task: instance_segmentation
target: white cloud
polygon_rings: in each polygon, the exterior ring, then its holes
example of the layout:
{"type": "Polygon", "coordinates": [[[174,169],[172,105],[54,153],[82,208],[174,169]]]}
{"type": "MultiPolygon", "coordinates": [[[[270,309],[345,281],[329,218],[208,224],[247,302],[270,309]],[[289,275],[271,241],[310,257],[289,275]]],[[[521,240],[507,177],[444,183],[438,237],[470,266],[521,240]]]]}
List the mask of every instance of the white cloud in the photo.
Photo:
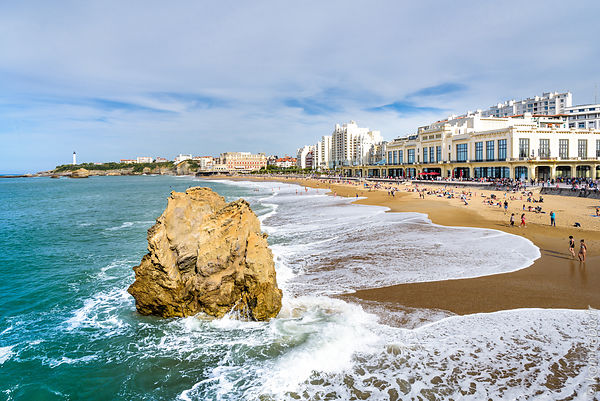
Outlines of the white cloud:
{"type": "Polygon", "coordinates": [[[0,7],[0,137],[4,144],[0,152],[0,171],[6,171],[7,166],[49,168],[66,160],[75,146],[83,160],[103,160],[145,154],[172,156],[183,151],[210,154],[239,149],[284,154],[329,132],[335,123],[354,119],[382,132],[386,140],[415,130],[415,126],[469,109],[482,108],[506,99],[530,96],[549,90],[573,90],[575,102],[591,102],[593,82],[600,81],[597,67],[600,56],[593,29],[600,7],[594,0],[571,4],[553,1],[457,2],[421,1],[412,3],[347,1],[202,3],[194,1],[162,2],[4,2],[0,7]],[[426,112],[401,116],[392,112],[375,113],[367,110],[399,101],[424,88],[446,83],[464,84],[466,90],[452,94],[411,99],[415,106],[444,109],[441,115],[426,112]],[[290,98],[318,104],[312,115],[303,112],[290,98]]]}

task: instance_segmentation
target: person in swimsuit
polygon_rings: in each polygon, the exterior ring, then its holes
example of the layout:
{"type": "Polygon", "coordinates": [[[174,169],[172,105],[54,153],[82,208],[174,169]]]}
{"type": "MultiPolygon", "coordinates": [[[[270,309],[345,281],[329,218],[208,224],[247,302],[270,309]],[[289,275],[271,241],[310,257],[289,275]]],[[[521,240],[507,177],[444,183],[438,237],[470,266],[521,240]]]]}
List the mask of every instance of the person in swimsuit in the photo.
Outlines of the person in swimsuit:
{"type": "Polygon", "coordinates": [[[510,226],[513,226],[514,227],[515,220],[514,217],[514,213],[512,213],[510,219],[510,226]]]}
{"type": "Polygon", "coordinates": [[[569,236],[569,251],[571,254],[573,259],[575,259],[574,246],[575,248],[575,241],[573,237],[574,236],[569,236]]]}
{"type": "Polygon", "coordinates": [[[526,227],[525,219],[525,215],[524,212],[521,216],[521,222],[520,226],[526,227]]]}
{"type": "Polygon", "coordinates": [[[585,262],[586,255],[587,249],[586,244],[585,244],[583,239],[581,239],[580,242],[580,249],[578,255],[579,259],[581,262],[585,262]]]}

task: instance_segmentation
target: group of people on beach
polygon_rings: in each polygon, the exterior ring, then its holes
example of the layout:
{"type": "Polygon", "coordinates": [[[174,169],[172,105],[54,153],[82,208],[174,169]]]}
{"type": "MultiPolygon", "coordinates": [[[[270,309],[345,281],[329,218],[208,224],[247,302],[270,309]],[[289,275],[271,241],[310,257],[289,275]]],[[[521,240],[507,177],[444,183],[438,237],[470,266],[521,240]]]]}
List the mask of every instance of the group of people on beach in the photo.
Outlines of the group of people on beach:
{"type": "MultiPolygon", "coordinates": [[[[579,261],[584,262],[585,262],[587,250],[587,247],[583,238],[580,241],[580,248],[578,253],[578,257],[579,261]]],[[[575,248],[575,241],[573,236],[569,236],[569,251],[573,258],[574,260],[575,258],[575,254],[574,250],[575,248]]]]}

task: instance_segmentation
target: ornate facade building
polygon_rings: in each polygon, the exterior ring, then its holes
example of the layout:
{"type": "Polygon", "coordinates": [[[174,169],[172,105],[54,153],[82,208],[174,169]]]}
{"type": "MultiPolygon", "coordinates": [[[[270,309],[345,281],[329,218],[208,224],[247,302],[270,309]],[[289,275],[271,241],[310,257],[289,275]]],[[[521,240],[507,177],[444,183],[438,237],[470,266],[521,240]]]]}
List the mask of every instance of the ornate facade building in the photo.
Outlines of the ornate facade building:
{"type": "Polygon", "coordinates": [[[345,174],[355,176],[375,176],[412,177],[425,175],[446,177],[479,178],[549,179],[578,177],[583,178],[600,178],[600,129],[569,128],[567,118],[563,115],[542,115],[527,113],[510,117],[484,117],[479,114],[445,120],[418,128],[417,133],[387,143],[385,166],[364,166],[345,168],[345,174]]]}

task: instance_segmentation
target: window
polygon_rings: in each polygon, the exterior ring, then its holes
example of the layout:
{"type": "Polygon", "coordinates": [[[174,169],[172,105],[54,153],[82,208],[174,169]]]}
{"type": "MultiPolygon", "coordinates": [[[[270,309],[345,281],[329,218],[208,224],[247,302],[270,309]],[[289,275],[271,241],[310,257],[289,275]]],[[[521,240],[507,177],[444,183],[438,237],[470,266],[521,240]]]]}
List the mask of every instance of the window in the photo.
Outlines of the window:
{"type": "Polygon", "coordinates": [[[600,140],[597,139],[596,142],[596,157],[600,158],[600,140]]]}
{"type": "Polygon", "coordinates": [[[578,142],[578,157],[583,158],[587,158],[587,139],[579,139],[578,142]]]}
{"type": "Polygon", "coordinates": [[[494,146],[494,142],[493,140],[491,141],[486,141],[486,160],[491,161],[493,161],[495,157],[494,146]]]}
{"type": "Polygon", "coordinates": [[[569,140],[567,139],[559,139],[559,157],[563,159],[568,159],[569,157],[569,140]]]}
{"type": "Polygon", "coordinates": [[[457,144],[456,147],[456,151],[457,161],[460,162],[464,162],[466,161],[468,157],[468,153],[467,144],[457,144]]]}
{"type": "Polygon", "coordinates": [[[429,149],[429,159],[431,163],[435,162],[435,149],[432,145],[429,149]]]}
{"type": "Polygon", "coordinates": [[[397,156],[398,152],[397,151],[393,151],[393,164],[397,164],[398,163],[397,156]]]}
{"type": "Polygon", "coordinates": [[[441,146],[436,146],[436,160],[437,162],[441,162],[442,156],[442,150],[441,146]]]}
{"type": "Polygon", "coordinates": [[[523,166],[517,166],[519,167],[515,167],[515,179],[519,179],[524,180],[528,179],[528,168],[523,166]]]}
{"type": "Polygon", "coordinates": [[[398,153],[398,161],[401,165],[403,162],[403,154],[404,154],[403,150],[399,150],[398,153]]]}
{"type": "Polygon", "coordinates": [[[529,154],[529,138],[520,138],[519,141],[519,158],[527,158],[529,154]]]}
{"type": "Polygon", "coordinates": [[[475,161],[479,161],[477,162],[483,161],[483,142],[476,142],[475,145],[475,161]]]}
{"type": "Polygon", "coordinates": [[[423,163],[428,163],[428,149],[429,148],[425,147],[423,149],[423,163]]]}
{"type": "Polygon", "coordinates": [[[408,163],[411,164],[415,162],[415,149],[408,149],[408,163]]]}
{"type": "Polygon", "coordinates": [[[506,160],[507,156],[507,140],[505,139],[501,139],[503,140],[498,140],[498,161],[502,161],[506,160]]]}
{"type": "Polygon", "coordinates": [[[550,156],[550,140],[548,139],[540,139],[539,142],[539,157],[542,158],[549,158],[550,156]]]}
{"type": "Polygon", "coordinates": [[[578,124],[578,128],[585,128],[585,122],[579,122],[578,124]]]}
{"type": "Polygon", "coordinates": [[[392,162],[392,153],[390,150],[388,153],[388,164],[391,164],[392,162]]]}

